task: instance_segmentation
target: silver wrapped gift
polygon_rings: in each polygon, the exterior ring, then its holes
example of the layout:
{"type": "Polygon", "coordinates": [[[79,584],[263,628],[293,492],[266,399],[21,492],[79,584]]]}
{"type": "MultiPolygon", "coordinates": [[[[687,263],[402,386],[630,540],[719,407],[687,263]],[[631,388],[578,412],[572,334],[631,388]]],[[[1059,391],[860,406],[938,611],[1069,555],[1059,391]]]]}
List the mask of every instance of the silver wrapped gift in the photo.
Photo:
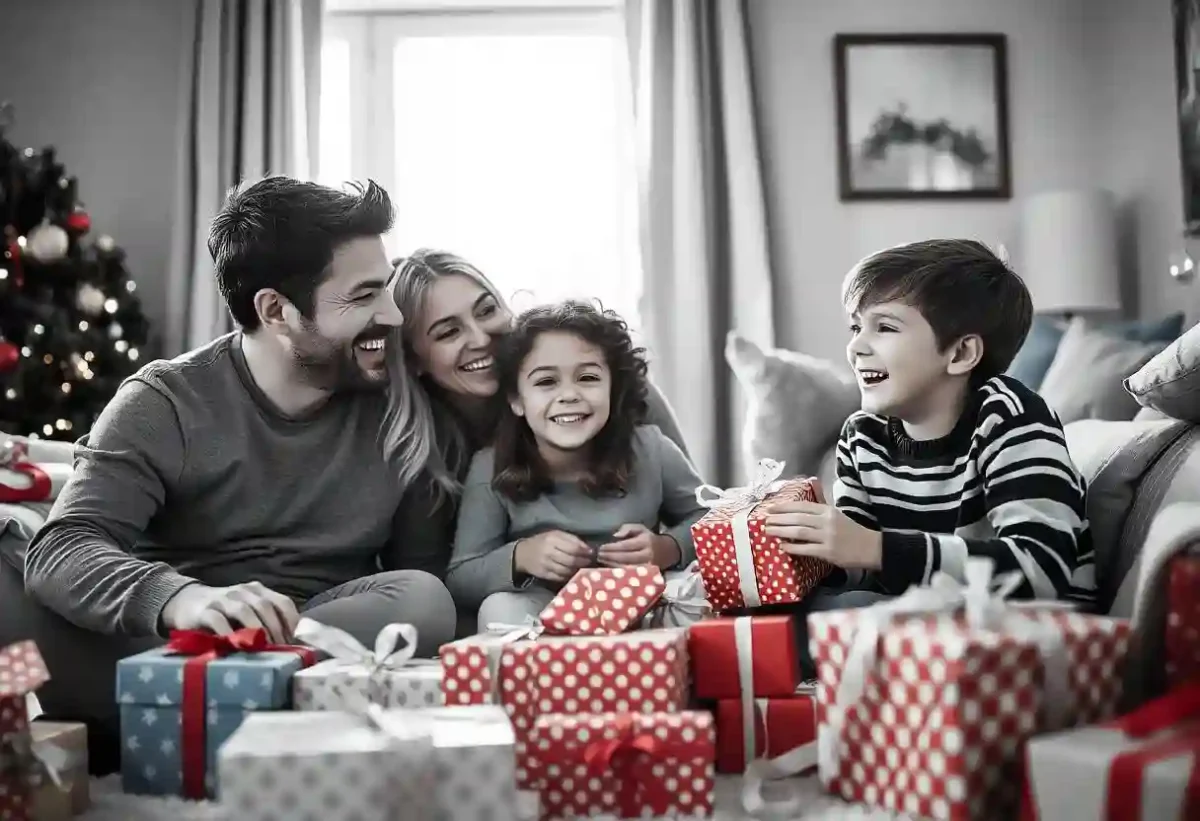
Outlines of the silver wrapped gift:
{"type": "Polygon", "coordinates": [[[391,821],[397,818],[429,818],[433,810],[433,750],[429,723],[413,711],[384,711],[374,708],[361,715],[339,712],[252,712],[217,753],[218,799],[229,817],[244,821],[274,821],[281,818],[319,818],[323,821],[391,821]]]}
{"type": "Polygon", "coordinates": [[[422,711],[419,715],[430,720],[434,751],[434,770],[436,782],[436,809],[432,821],[522,821],[529,813],[521,807],[530,797],[518,794],[515,784],[515,732],[503,707],[490,705],[471,705],[434,708],[422,711]]]}
{"type": "Polygon", "coordinates": [[[442,705],[442,667],[439,661],[412,659],[417,637],[415,628],[406,624],[390,624],[378,634],[373,651],[368,649],[344,631],[304,618],[296,629],[296,640],[316,648],[333,657],[295,673],[292,683],[294,709],[304,711],[341,710],[360,713],[371,703],[386,708],[423,708],[442,705]]]}

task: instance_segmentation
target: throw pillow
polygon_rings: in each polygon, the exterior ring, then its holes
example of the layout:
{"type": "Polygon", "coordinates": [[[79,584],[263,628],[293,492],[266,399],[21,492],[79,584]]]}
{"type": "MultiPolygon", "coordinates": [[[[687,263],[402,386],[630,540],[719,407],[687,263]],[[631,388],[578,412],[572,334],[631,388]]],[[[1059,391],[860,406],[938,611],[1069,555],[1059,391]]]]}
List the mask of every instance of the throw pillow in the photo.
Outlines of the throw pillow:
{"type": "Polygon", "coordinates": [[[1069,324],[1038,392],[1057,413],[1064,424],[1081,419],[1132,420],[1138,410],[1137,402],[1123,389],[1123,380],[1135,372],[1161,350],[1165,343],[1133,341],[1089,325],[1083,318],[1075,318],[1069,324]]]}
{"type": "Polygon", "coordinates": [[[1144,409],[1150,409],[1174,418],[1200,424],[1200,323],[1192,328],[1155,356],[1138,371],[1125,380],[1125,388],[1144,409]]]}
{"type": "MultiPolygon", "coordinates": [[[[1007,371],[1008,375],[1018,379],[1033,390],[1039,390],[1054,359],[1059,345],[1069,323],[1061,318],[1049,315],[1035,315],[1028,336],[1007,371]]],[[[1156,320],[1133,320],[1104,323],[1096,326],[1110,333],[1133,341],[1169,343],[1177,338],[1183,330],[1184,314],[1178,313],[1156,320]]]]}
{"type": "Polygon", "coordinates": [[[742,453],[746,475],[752,475],[754,467],[762,457],[785,461],[789,475],[819,475],[825,453],[835,441],[847,417],[861,406],[857,384],[847,368],[840,368],[829,361],[782,349],[765,350],[736,332],[729,332],[725,351],[726,360],[748,397],[748,409],[742,436],[742,453]]]}

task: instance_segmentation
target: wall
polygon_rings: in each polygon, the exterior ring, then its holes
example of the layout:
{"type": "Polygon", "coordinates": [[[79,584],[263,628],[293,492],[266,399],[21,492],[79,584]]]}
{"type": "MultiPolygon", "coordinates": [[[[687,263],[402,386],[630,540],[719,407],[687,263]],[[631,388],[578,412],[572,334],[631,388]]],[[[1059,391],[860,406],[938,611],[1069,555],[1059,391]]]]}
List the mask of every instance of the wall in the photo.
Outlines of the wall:
{"type": "Polygon", "coordinates": [[[1142,249],[1128,260],[1146,312],[1163,311],[1172,299],[1164,271],[1169,235],[1181,226],[1177,142],[1174,137],[1169,8],[1165,0],[1155,6],[1138,0],[906,0],[902,5],[888,0],[753,0],[748,5],[775,266],[781,282],[777,321],[781,344],[820,356],[841,358],[846,333],[839,293],[842,276],[859,258],[888,245],[933,236],[969,236],[1004,245],[1017,260],[1015,222],[1018,199],[1041,190],[1092,185],[1112,188],[1140,215],[1127,240],[1142,249]],[[1011,201],[847,203],[838,201],[832,53],[835,33],[889,32],[1003,32],[1008,38],[1010,129],[1014,197],[1011,201]]]}
{"type": "Polygon", "coordinates": [[[4,5],[5,42],[0,51],[0,99],[14,103],[17,121],[10,137],[20,145],[54,145],[69,174],[78,177],[80,196],[92,216],[93,235],[110,234],[124,249],[147,313],[160,329],[165,312],[165,291],[178,138],[177,132],[185,16],[192,3],[156,0],[106,0],[97,3],[72,0],[8,0],[4,5]]]}

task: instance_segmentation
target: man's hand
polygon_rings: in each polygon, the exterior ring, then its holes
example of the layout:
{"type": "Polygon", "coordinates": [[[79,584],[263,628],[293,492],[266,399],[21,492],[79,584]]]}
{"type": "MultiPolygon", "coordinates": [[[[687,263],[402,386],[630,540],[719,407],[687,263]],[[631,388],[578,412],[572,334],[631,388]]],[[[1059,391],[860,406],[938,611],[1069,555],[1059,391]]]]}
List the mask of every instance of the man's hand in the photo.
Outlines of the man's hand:
{"type": "Polygon", "coordinates": [[[794,556],[805,556],[823,559],[842,568],[880,569],[882,560],[882,538],[880,533],[865,527],[851,519],[835,506],[805,501],[777,502],[767,508],[766,532],[781,539],[783,550],[794,556]]]}
{"type": "Polygon", "coordinates": [[[653,564],[661,568],[671,567],[680,561],[681,556],[680,547],[671,536],[655,533],[641,524],[622,524],[612,535],[616,541],[602,545],[598,551],[598,563],[610,567],[645,564],[653,564]]]}
{"type": "Polygon", "coordinates": [[[569,580],[578,570],[591,564],[592,552],[589,546],[577,536],[556,530],[544,532],[532,537],[520,540],[514,550],[514,566],[517,571],[544,580],[562,582],[569,580]]]}
{"type": "Polygon", "coordinates": [[[264,628],[273,643],[284,643],[290,640],[300,617],[293,600],[255,581],[228,587],[212,587],[200,584],[191,584],[181,589],[168,601],[161,614],[162,625],[168,629],[187,630],[193,629],[208,630],[219,635],[226,635],[242,627],[264,628]]]}

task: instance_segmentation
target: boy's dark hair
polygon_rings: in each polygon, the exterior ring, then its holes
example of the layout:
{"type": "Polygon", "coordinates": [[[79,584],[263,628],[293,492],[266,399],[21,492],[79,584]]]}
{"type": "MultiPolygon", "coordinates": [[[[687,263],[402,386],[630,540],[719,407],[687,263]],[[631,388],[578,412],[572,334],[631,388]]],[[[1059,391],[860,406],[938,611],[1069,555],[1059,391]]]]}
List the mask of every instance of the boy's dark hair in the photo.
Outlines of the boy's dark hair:
{"type": "Polygon", "coordinates": [[[244,331],[253,332],[261,325],[253,302],[256,292],[269,287],[286,296],[306,318],[313,319],[314,292],[327,276],[335,249],[351,239],[382,235],[391,228],[394,213],[387,192],[372,181],[345,191],[282,176],[276,176],[232,189],[220,213],[213,219],[208,240],[219,289],[233,318],[244,331]]]}
{"type": "Polygon", "coordinates": [[[983,343],[983,356],[971,375],[971,382],[977,385],[1007,370],[1029,331],[1033,314],[1032,298],[1022,279],[980,241],[961,239],[934,239],[892,247],[865,258],[848,274],[843,287],[843,301],[848,311],[857,312],[885,302],[899,301],[918,309],[931,326],[941,351],[964,336],[978,335],[983,343]]]}
{"type": "MultiPolygon", "coordinates": [[[[499,343],[495,354],[500,397],[515,397],[522,364],[541,334],[554,331],[573,334],[602,350],[612,377],[609,419],[591,443],[591,462],[587,477],[581,483],[581,489],[590,496],[620,495],[627,491],[633,466],[632,444],[635,427],[644,421],[647,411],[647,365],[642,348],[634,347],[626,322],[613,311],[599,309],[582,302],[570,301],[526,310],[515,319],[512,331],[499,343]]],[[[502,410],[494,442],[494,471],[492,485],[497,492],[515,501],[531,501],[552,490],[553,480],[538,451],[534,436],[527,422],[507,407],[502,410]]]]}

